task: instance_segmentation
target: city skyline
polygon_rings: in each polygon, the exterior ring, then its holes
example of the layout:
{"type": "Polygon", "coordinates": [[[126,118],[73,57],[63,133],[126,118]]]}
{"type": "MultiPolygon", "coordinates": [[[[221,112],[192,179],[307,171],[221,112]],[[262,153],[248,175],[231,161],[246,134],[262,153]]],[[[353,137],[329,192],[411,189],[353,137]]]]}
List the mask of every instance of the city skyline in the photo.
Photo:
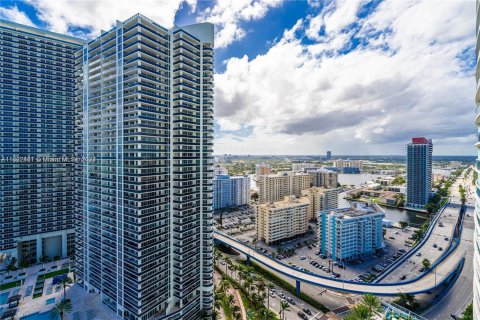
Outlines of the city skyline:
{"type": "Polygon", "coordinates": [[[304,2],[260,1],[231,2],[199,1],[145,1],[127,6],[109,6],[110,1],[86,2],[76,2],[73,7],[68,1],[20,1],[6,0],[0,6],[0,17],[90,39],[113,26],[116,21],[147,11],[156,4],[165,9],[148,15],[167,26],[209,21],[216,25],[215,95],[216,99],[215,154],[243,152],[247,154],[322,154],[331,149],[334,154],[401,154],[409,136],[429,136],[435,141],[437,155],[473,155],[475,139],[474,128],[468,113],[475,104],[470,94],[476,89],[473,79],[475,60],[475,32],[469,26],[475,24],[474,3],[467,1],[445,2],[352,1],[304,2]],[[424,126],[426,120],[432,125],[424,126]]]}

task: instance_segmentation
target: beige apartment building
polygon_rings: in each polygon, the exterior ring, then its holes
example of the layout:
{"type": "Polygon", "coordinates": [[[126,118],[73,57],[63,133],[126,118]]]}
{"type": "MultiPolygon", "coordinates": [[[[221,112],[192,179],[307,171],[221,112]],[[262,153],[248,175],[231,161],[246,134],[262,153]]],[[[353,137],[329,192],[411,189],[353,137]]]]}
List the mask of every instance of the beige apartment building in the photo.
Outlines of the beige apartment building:
{"type": "Polygon", "coordinates": [[[330,211],[338,208],[338,199],[339,193],[338,189],[328,189],[321,187],[313,187],[301,191],[302,197],[306,197],[309,199],[310,205],[308,209],[308,221],[317,220],[317,214],[322,211],[330,211]]]}
{"type": "Polygon", "coordinates": [[[295,195],[296,196],[301,196],[301,191],[311,187],[312,181],[311,175],[307,173],[289,172],[284,172],[272,175],[262,175],[257,177],[257,185],[259,189],[259,203],[266,203],[279,201],[283,200],[285,196],[295,195]]]}
{"type": "Polygon", "coordinates": [[[308,213],[310,202],[307,197],[298,198],[294,196],[287,196],[281,201],[274,202],[256,205],[256,215],[257,233],[258,239],[268,244],[274,244],[286,240],[291,239],[304,234],[308,231],[308,213]]]}
{"type": "Polygon", "coordinates": [[[321,168],[322,169],[309,170],[306,172],[284,172],[276,174],[265,175],[257,176],[257,185],[259,189],[259,203],[265,203],[283,200],[285,196],[294,195],[298,197],[302,196],[302,190],[314,187],[336,188],[338,181],[338,173],[321,168]]]}
{"type": "Polygon", "coordinates": [[[262,175],[266,175],[271,173],[271,165],[264,163],[258,163],[260,164],[256,164],[256,169],[255,173],[257,178],[262,175]]]}

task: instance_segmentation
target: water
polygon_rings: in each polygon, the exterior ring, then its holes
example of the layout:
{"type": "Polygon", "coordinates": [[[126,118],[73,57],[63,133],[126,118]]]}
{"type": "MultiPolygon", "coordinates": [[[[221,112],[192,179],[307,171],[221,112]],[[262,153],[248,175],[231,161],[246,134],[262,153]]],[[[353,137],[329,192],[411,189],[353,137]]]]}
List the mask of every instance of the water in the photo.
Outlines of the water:
{"type": "Polygon", "coordinates": [[[37,313],[33,314],[20,318],[20,320],[51,320],[52,318],[52,316],[50,312],[46,312],[44,313],[37,313]]]}
{"type": "Polygon", "coordinates": [[[49,298],[51,299],[47,299],[45,302],[46,306],[47,305],[55,303],[55,298],[49,298]]]}
{"type": "MultiPolygon", "coordinates": [[[[428,220],[428,215],[417,212],[403,209],[387,207],[381,207],[385,212],[385,219],[391,220],[393,222],[406,221],[410,225],[415,226],[419,226],[428,220]]],[[[385,177],[388,175],[368,174],[339,174],[339,183],[342,184],[354,185],[355,187],[359,187],[368,181],[374,180],[380,177],[385,177]]],[[[347,200],[343,199],[347,194],[344,192],[339,194],[339,207],[341,208],[348,207],[349,205],[347,200]]]]}
{"type": "Polygon", "coordinates": [[[0,294],[0,305],[1,305],[5,304],[8,298],[9,294],[9,292],[5,292],[5,293],[0,294]]]}

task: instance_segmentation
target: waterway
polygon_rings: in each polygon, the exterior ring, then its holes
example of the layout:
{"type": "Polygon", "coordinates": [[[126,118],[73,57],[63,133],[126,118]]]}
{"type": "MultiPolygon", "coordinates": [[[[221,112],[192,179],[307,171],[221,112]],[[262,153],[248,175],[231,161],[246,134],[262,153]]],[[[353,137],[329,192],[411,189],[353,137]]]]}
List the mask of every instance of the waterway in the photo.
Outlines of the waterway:
{"type": "MultiPolygon", "coordinates": [[[[426,214],[408,210],[390,207],[386,207],[382,206],[382,208],[385,212],[385,219],[391,220],[393,222],[405,221],[414,226],[419,226],[428,220],[428,215],[426,214]]],[[[354,185],[355,187],[359,187],[369,181],[374,180],[379,177],[386,177],[386,175],[372,174],[339,174],[339,183],[343,185],[354,185]]],[[[348,207],[348,201],[344,199],[346,192],[339,194],[339,208],[348,207]]]]}

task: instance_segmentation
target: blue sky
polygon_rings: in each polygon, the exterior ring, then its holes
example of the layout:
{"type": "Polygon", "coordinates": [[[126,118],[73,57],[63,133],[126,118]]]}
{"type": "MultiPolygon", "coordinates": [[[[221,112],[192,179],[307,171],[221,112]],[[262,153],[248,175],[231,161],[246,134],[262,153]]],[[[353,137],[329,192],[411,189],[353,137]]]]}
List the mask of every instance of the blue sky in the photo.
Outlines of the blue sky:
{"type": "Polygon", "coordinates": [[[475,107],[475,1],[417,1],[361,0],[295,1],[265,0],[198,1],[194,0],[81,0],[1,0],[0,5],[0,18],[85,38],[92,38],[111,27],[116,20],[124,20],[139,12],[167,27],[210,20],[216,27],[215,50],[215,153],[250,154],[324,154],[327,149],[336,154],[403,154],[405,145],[411,136],[426,136],[433,139],[435,154],[475,154],[476,129],[473,124],[475,107]]]}

